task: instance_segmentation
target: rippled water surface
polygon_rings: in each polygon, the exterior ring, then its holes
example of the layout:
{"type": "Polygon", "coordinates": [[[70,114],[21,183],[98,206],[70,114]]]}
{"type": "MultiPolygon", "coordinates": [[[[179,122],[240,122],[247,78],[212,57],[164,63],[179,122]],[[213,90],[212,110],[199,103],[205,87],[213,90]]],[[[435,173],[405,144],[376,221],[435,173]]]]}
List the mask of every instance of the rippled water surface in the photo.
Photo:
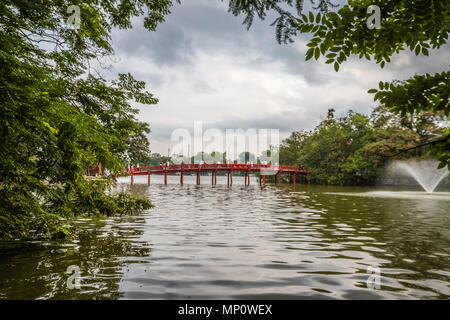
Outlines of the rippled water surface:
{"type": "Polygon", "coordinates": [[[136,178],[134,185],[119,183],[117,188],[149,197],[156,207],[141,215],[100,220],[80,219],[75,222],[82,231],[78,240],[64,243],[59,242],[33,243],[11,242],[0,244],[0,298],[15,299],[211,299],[255,298],[270,299],[332,298],[343,299],[449,299],[450,292],[450,193],[444,191],[429,195],[419,191],[389,192],[371,188],[325,187],[296,185],[295,189],[291,185],[258,187],[254,178],[250,187],[243,186],[243,177],[234,177],[232,188],[227,188],[225,177],[218,177],[218,185],[210,186],[210,177],[202,177],[202,185],[194,186],[195,177],[186,177],[184,186],[177,185],[178,177],[170,177],[168,186],[160,184],[162,177],[152,176],[152,186],[147,186],[145,177],[136,178]],[[70,265],[79,266],[81,275],[81,289],[67,289],[67,269],[70,265]],[[367,287],[368,267],[380,269],[381,289],[367,287]]]}

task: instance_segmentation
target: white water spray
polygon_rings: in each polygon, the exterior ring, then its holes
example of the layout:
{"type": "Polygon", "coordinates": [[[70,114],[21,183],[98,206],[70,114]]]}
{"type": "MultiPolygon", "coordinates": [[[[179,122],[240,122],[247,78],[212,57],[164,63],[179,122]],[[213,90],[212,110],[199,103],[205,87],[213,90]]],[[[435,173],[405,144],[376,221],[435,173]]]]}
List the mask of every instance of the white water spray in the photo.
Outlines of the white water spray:
{"type": "Polygon", "coordinates": [[[419,161],[398,161],[395,163],[395,167],[412,176],[422,187],[427,193],[432,193],[448,173],[447,167],[437,169],[438,165],[438,162],[434,160],[423,160],[419,161]]]}

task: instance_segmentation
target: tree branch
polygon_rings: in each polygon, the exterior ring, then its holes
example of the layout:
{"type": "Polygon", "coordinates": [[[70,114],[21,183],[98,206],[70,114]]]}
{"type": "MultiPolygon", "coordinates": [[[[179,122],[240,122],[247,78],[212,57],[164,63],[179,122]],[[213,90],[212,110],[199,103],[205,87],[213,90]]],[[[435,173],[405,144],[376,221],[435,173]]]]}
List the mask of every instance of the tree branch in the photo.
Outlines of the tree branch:
{"type": "Polygon", "coordinates": [[[448,135],[441,139],[436,140],[425,143],[409,148],[402,150],[399,152],[393,155],[387,156],[382,156],[389,158],[394,157],[405,152],[423,147],[423,146],[432,145],[443,142],[447,141],[450,137],[450,134],[448,134],[448,135]]]}

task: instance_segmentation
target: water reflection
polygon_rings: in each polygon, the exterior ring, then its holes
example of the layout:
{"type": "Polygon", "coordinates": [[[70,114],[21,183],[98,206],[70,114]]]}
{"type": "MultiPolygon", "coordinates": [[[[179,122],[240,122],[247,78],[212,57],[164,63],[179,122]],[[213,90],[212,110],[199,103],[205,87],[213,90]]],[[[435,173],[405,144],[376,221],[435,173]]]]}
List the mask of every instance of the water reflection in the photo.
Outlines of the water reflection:
{"type": "Polygon", "coordinates": [[[146,186],[146,179],[136,179],[134,185],[118,183],[117,190],[130,190],[134,193],[151,198],[156,208],[141,216],[102,221],[78,221],[86,232],[79,242],[65,244],[51,243],[46,245],[36,244],[17,250],[3,248],[0,263],[0,293],[3,298],[121,298],[125,299],[180,298],[264,298],[279,299],[324,298],[329,299],[402,298],[433,298],[444,299],[450,297],[450,272],[449,259],[450,249],[449,218],[450,200],[377,197],[369,196],[373,189],[304,186],[258,187],[255,178],[249,188],[239,183],[239,178],[234,179],[232,188],[226,187],[226,177],[218,177],[218,185],[195,185],[195,177],[185,177],[185,186],[179,186],[177,177],[169,177],[169,185],[159,184],[155,175],[150,186],[146,186]],[[82,271],[82,290],[68,290],[65,285],[67,265],[79,264],[82,271]],[[367,289],[367,266],[381,268],[381,290],[367,289]]]}
{"type": "Polygon", "coordinates": [[[2,243],[0,250],[0,297],[12,299],[117,299],[122,295],[118,289],[127,265],[143,257],[148,257],[151,252],[149,243],[138,239],[142,232],[143,217],[129,217],[119,219],[99,221],[89,219],[77,221],[81,229],[79,239],[70,243],[50,242],[21,243],[17,242],[2,243]],[[70,274],[65,273],[71,264],[80,267],[81,289],[69,289],[66,284],[70,274]]]}

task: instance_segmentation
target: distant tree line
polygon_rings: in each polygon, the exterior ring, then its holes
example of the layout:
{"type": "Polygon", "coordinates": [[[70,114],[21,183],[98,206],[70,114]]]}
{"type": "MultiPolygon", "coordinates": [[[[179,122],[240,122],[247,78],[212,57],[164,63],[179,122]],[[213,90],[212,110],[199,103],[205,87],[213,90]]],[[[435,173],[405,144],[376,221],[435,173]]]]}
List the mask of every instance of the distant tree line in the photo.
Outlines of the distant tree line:
{"type": "Polygon", "coordinates": [[[443,112],[434,112],[424,111],[419,113],[401,115],[392,113],[389,109],[383,106],[379,106],[368,116],[351,110],[342,116],[336,117],[334,109],[329,109],[326,118],[312,130],[303,130],[294,132],[280,145],[280,164],[301,165],[312,171],[308,178],[311,183],[340,185],[362,185],[373,184],[379,176],[385,164],[392,159],[427,158],[434,157],[430,143],[440,138],[444,129],[449,124],[448,119],[443,112]],[[415,147],[423,145],[420,149],[415,147]]]}

